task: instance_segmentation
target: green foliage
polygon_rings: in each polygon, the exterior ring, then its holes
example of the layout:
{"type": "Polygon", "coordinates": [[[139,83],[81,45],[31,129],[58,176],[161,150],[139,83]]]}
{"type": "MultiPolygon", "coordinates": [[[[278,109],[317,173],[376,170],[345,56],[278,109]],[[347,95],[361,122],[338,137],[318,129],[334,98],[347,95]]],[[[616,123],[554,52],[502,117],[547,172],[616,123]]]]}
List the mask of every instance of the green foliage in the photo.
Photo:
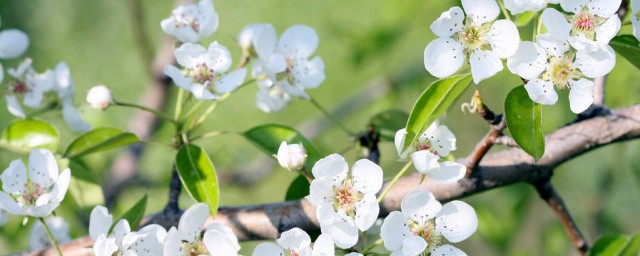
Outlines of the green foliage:
{"type": "Polygon", "coordinates": [[[299,175],[297,178],[292,181],[288,188],[285,196],[285,200],[287,201],[292,200],[296,200],[301,199],[309,195],[310,191],[310,184],[306,177],[303,175],[299,175]]]}
{"type": "Polygon", "coordinates": [[[205,203],[210,207],[211,217],[216,215],[219,203],[219,187],[217,175],[214,166],[206,152],[201,147],[191,144],[185,144],[180,148],[176,157],[175,165],[183,185],[190,196],[195,200],[199,202],[205,203]]]}
{"type": "Polygon", "coordinates": [[[637,68],[640,68],[640,42],[634,36],[630,35],[622,35],[614,37],[610,42],[610,45],[616,52],[622,56],[637,68]]]}
{"type": "Polygon", "coordinates": [[[143,217],[146,210],[147,202],[148,198],[146,194],[143,198],[142,198],[131,207],[126,213],[122,215],[121,219],[124,219],[128,221],[132,230],[137,230],[139,224],[143,217]]]}
{"type": "Polygon", "coordinates": [[[89,154],[104,151],[121,147],[138,142],[139,140],[135,134],[127,132],[123,132],[114,128],[99,128],[88,132],[75,139],[68,147],[64,154],[65,157],[70,158],[79,158],[89,154]]]}
{"type": "Polygon", "coordinates": [[[424,133],[431,123],[438,119],[455,101],[465,90],[470,84],[472,79],[470,74],[463,74],[454,76],[436,81],[427,88],[418,99],[413,107],[406,125],[407,130],[407,134],[403,148],[405,149],[415,141],[420,134],[424,133]]]}
{"type": "Polygon", "coordinates": [[[91,172],[91,168],[84,162],[80,159],[70,159],[69,162],[69,167],[71,171],[71,175],[75,178],[91,183],[95,184],[99,184],[99,183],[94,174],[91,172]]]}
{"type": "Polygon", "coordinates": [[[507,96],[505,103],[505,116],[508,128],[512,136],[521,148],[530,155],[537,161],[543,156],[545,148],[544,136],[543,131],[541,115],[541,105],[533,102],[529,97],[527,92],[523,85],[513,89],[507,96]]]}
{"type": "Polygon", "coordinates": [[[531,23],[531,22],[538,14],[538,12],[526,12],[516,15],[513,21],[517,27],[524,27],[531,23]]]}
{"type": "Polygon", "coordinates": [[[393,109],[391,109],[379,113],[370,118],[369,122],[369,126],[373,126],[376,130],[380,132],[382,140],[393,141],[397,131],[405,127],[409,116],[405,111],[393,109]]]}
{"type": "Polygon", "coordinates": [[[619,235],[620,234],[612,235],[605,235],[599,238],[594,245],[590,250],[588,254],[590,256],[635,256],[640,255],[640,233],[633,236],[619,235]]]}
{"type": "Polygon", "coordinates": [[[282,141],[286,141],[288,143],[302,143],[308,155],[306,165],[307,170],[311,170],[316,161],[318,161],[321,157],[320,153],[316,146],[297,131],[292,128],[286,126],[274,124],[269,124],[252,128],[244,133],[244,135],[248,140],[252,142],[259,148],[270,155],[276,155],[282,141]]]}
{"type": "Polygon", "coordinates": [[[11,150],[27,152],[34,148],[45,148],[54,151],[57,149],[59,142],[59,135],[57,130],[52,126],[46,122],[37,120],[32,120],[29,119],[25,120],[20,120],[13,122],[3,130],[0,139],[0,148],[4,147],[11,150]]]}

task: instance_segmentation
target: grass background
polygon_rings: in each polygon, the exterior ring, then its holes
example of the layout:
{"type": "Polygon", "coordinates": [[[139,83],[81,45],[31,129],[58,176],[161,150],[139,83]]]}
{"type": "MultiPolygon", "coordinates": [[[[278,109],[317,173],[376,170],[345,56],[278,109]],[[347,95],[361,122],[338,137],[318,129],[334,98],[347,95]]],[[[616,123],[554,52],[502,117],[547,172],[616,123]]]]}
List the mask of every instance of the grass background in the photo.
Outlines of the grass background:
{"type": "MultiPolygon", "coordinates": [[[[391,108],[409,111],[420,93],[435,79],[425,71],[422,64],[424,47],[435,37],[428,28],[441,12],[458,3],[454,1],[416,0],[390,1],[379,0],[327,1],[295,0],[213,0],[221,21],[218,32],[204,40],[206,44],[215,40],[228,47],[236,61],[241,55],[234,38],[246,24],[260,22],[272,23],[279,33],[294,24],[307,24],[315,28],[321,38],[317,53],[325,61],[327,78],[319,88],[308,92],[330,110],[358,94],[370,91],[372,80],[393,78],[395,82],[389,92],[357,109],[351,109],[344,123],[354,130],[365,130],[369,117],[391,108]]],[[[105,126],[127,129],[127,123],[133,112],[128,109],[112,108],[103,112],[90,109],[83,104],[86,91],[96,84],[109,85],[118,100],[136,103],[149,83],[148,68],[136,46],[128,0],[29,0],[0,0],[1,29],[18,28],[26,31],[32,41],[26,56],[33,58],[37,71],[43,71],[64,60],[70,66],[76,87],[76,101],[80,106],[84,118],[95,127],[105,126]]],[[[600,234],[615,232],[632,233],[640,230],[638,199],[640,180],[639,142],[629,142],[595,150],[558,168],[553,181],[579,225],[592,243],[600,234]]],[[[531,187],[520,184],[470,197],[464,200],[475,207],[480,220],[478,233],[458,245],[471,255],[558,255],[575,254],[561,225],[531,187]]],[[[276,123],[295,127],[309,121],[325,118],[310,103],[298,99],[281,113],[269,114],[260,112],[255,106],[255,85],[236,92],[206,123],[206,130],[244,131],[264,123],[276,123]]],[[[507,92],[522,82],[506,70],[467,91],[442,119],[458,137],[456,156],[465,156],[486,132],[487,126],[474,115],[462,113],[458,106],[470,99],[473,89],[478,89],[489,106],[500,113],[507,92]]],[[[117,213],[125,210],[144,194],[150,195],[149,213],[160,210],[166,202],[167,188],[174,152],[162,146],[149,145],[143,155],[140,172],[147,185],[127,187],[112,210],[117,213]]],[[[208,151],[222,177],[237,174],[251,176],[264,165],[264,154],[239,135],[230,134],[198,142],[208,151]]],[[[225,183],[222,188],[221,205],[226,206],[275,202],[283,200],[288,184],[295,176],[277,167],[252,184],[225,183]]],[[[640,72],[620,57],[616,68],[609,76],[606,101],[610,107],[620,107],[638,103],[640,72]]],[[[172,11],[174,0],[143,0],[143,25],[156,51],[164,36],[159,24],[172,11]]],[[[22,219],[13,216],[0,230],[0,254],[24,251],[28,246],[28,229],[21,225],[22,219]]],[[[103,203],[99,186],[74,181],[71,189],[74,196],[66,198],[80,206],[79,212],[86,217],[95,204],[103,203]]],[[[544,107],[544,127],[548,133],[574,120],[564,91],[557,105],[544,107]]],[[[312,139],[325,154],[342,151],[349,143],[345,134],[334,126],[312,139]]],[[[97,178],[105,177],[116,151],[87,156],[86,160],[97,178]]],[[[382,147],[381,164],[387,177],[392,177],[401,166],[391,143],[384,143],[382,147]]],[[[71,224],[73,237],[85,236],[87,228],[77,214],[61,208],[60,213],[71,224]]],[[[42,117],[52,121],[61,132],[64,147],[75,137],[59,119],[59,112],[42,117]]],[[[152,140],[170,143],[171,127],[165,124],[152,140]]],[[[4,169],[10,161],[20,156],[7,152],[0,152],[0,166],[4,169]]],[[[3,106],[0,110],[0,126],[5,127],[12,119],[3,106]]],[[[243,243],[242,254],[249,255],[256,243],[243,243]]],[[[4,68],[16,65],[20,60],[2,60],[4,68]]],[[[524,39],[530,39],[531,28],[520,29],[524,39]]],[[[169,106],[173,106],[177,89],[170,92],[169,106]]],[[[186,207],[193,202],[186,195],[180,202],[186,207]]],[[[346,156],[353,162],[355,155],[353,151],[346,156]]],[[[275,161],[269,160],[267,165],[276,165],[275,161]]],[[[621,33],[629,33],[629,26],[621,33]]]]}

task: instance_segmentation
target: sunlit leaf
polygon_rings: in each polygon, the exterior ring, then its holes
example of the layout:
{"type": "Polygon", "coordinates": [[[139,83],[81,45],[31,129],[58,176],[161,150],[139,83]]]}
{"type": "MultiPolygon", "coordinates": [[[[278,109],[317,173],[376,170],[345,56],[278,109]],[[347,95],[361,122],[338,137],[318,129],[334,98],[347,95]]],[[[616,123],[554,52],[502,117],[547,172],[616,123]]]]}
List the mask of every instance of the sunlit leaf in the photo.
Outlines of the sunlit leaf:
{"type": "Polygon", "coordinates": [[[630,238],[626,236],[622,235],[604,235],[597,240],[595,244],[591,248],[588,254],[590,256],[618,256],[624,249],[627,243],[629,242],[630,238]]]}
{"type": "Polygon", "coordinates": [[[75,139],[68,147],[64,155],[65,157],[72,158],[78,158],[90,154],[117,148],[132,144],[138,142],[139,140],[135,134],[127,132],[123,132],[117,129],[111,128],[99,128],[88,132],[75,139]]]}
{"type": "Polygon", "coordinates": [[[269,124],[252,128],[244,133],[245,137],[269,155],[273,155],[277,154],[278,149],[282,141],[287,141],[287,143],[302,143],[306,150],[308,155],[306,164],[307,170],[311,170],[316,161],[320,159],[321,156],[316,146],[310,141],[304,137],[297,131],[292,128],[285,126],[273,124],[269,124]]]}
{"type": "Polygon", "coordinates": [[[299,175],[297,178],[292,181],[288,188],[285,196],[285,200],[287,201],[292,200],[296,200],[301,199],[307,196],[310,192],[310,184],[307,179],[304,175],[299,175]]]}
{"type": "Polygon", "coordinates": [[[537,161],[543,156],[545,150],[545,146],[543,130],[541,118],[541,105],[534,102],[530,99],[524,86],[519,86],[512,90],[507,96],[505,103],[505,116],[508,128],[513,138],[520,147],[537,161]]]}
{"type": "Polygon", "coordinates": [[[90,169],[82,159],[70,159],[69,162],[69,167],[71,171],[71,175],[76,178],[84,181],[96,184],[98,184],[98,180],[97,180],[95,175],[92,173],[90,169]]]}
{"type": "Polygon", "coordinates": [[[535,12],[525,12],[515,16],[514,20],[513,20],[516,26],[521,27],[527,26],[537,15],[539,13],[535,12]]]}
{"type": "Polygon", "coordinates": [[[2,135],[0,137],[0,147],[21,151],[29,151],[33,148],[45,148],[54,151],[58,148],[59,140],[59,135],[57,130],[52,126],[44,121],[34,120],[30,120],[19,120],[12,123],[2,131],[2,135]]]}
{"type": "Polygon", "coordinates": [[[630,35],[621,35],[613,38],[610,42],[610,46],[619,54],[627,60],[637,68],[640,68],[640,42],[634,36],[630,35]]]}
{"type": "Polygon", "coordinates": [[[132,230],[137,230],[137,228],[140,222],[144,216],[146,209],[148,197],[146,195],[142,198],[131,207],[126,213],[122,215],[121,219],[124,219],[128,221],[132,230]]]}
{"type": "Polygon", "coordinates": [[[216,215],[219,203],[219,189],[218,180],[214,166],[209,157],[201,147],[191,144],[185,144],[180,148],[176,157],[175,165],[178,171],[181,181],[189,195],[195,200],[199,202],[205,203],[209,206],[211,213],[211,217],[216,215]]]}
{"type": "Polygon", "coordinates": [[[640,233],[638,233],[632,237],[631,238],[623,250],[620,255],[623,256],[636,256],[640,255],[640,233]]]}

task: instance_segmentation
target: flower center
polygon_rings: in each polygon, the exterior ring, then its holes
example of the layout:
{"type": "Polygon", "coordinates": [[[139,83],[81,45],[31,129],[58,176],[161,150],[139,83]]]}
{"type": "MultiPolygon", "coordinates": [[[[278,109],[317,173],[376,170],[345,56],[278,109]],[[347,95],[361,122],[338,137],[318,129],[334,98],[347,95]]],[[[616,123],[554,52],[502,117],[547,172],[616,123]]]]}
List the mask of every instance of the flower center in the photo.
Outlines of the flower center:
{"type": "Polygon", "coordinates": [[[180,15],[176,17],[176,21],[177,21],[175,25],[176,28],[186,27],[190,27],[191,28],[195,31],[199,31],[200,29],[200,24],[199,20],[196,19],[191,17],[193,15],[187,15],[187,13],[181,13],[180,15]]]}
{"type": "Polygon", "coordinates": [[[297,250],[290,250],[290,256],[299,256],[300,254],[301,253],[297,250]]]}
{"type": "Polygon", "coordinates": [[[41,185],[36,183],[28,182],[26,183],[24,193],[17,198],[18,202],[22,205],[31,205],[35,204],[37,199],[43,194],[45,193],[45,192],[41,185]]]}
{"type": "Polygon", "coordinates": [[[347,216],[355,217],[355,203],[356,203],[363,199],[364,195],[355,190],[352,186],[352,180],[347,180],[339,187],[334,187],[334,205],[333,203],[334,210],[338,211],[340,209],[344,210],[347,216]]]}
{"type": "Polygon", "coordinates": [[[577,78],[581,77],[581,73],[575,68],[571,56],[566,56],[562,58],[552,57],[549,61],[549,69],[543,74],[542,78],[548,81],[552,81],[555,86],[559,89],[563,90],[569,88],[570,85],[569,82],[577,78]]]}
{"type": "Polygon", "coordinates": [[[429,252],[430,251],[444,242],[443,236],[436,231],[434,221],[432,220],[427,221],[424,225],[420,225],[420,224],[414,221],[409,219],[408,222],[408,226],[411,232],[416,236],[422,237],[427,243],[427,248],[425,251],[429,252]]]}
{"type": "Polygon", "coordinates": [[[215,78],[215,70],[211,68],[210,68],[204,63],[200,63],[202,64],[198,64],[195,68],[189,69],[185,69],[184,72],[185,76],[190,77],[196,82],[201,84],[205,84],[215,78]]]}
{"type": "Polygon", "coordinates": [[[183,242],[182,245],[183,251],[185,256],[197,256],[205,254],[209,254],[206,248],[201,242],[199,238],[192,242],[193,243],[183,242]]]}
{"type": "Polygon", "coordinates": [[[603,24],[607,20],[605,19],[589,13],[589,10],[586,6],[581,13],[576,14],[569,18],[571,22],[573,28],[571,32],[571,36],[576,36],[582,33],[587,39],[592,40],[596,40],[596,31],[595,33],[596,28],[603,24]]]}
{"type": "Polygon", "coordinates": [[[282,72],[276,75],[277,80],[286,80],[290,83],[288,84],[294,85],[298,82],[295,77],[294,72],[294,66],[296,65],[296,61],[293,57],[289,56],[286,56],[285,59],[287,65],[286,69],[282,72]]]}
{"type": "Polygon", "coordinates": [[[575,21],[574,22],[574,27],[581,30],[592,30],[594,26],[594,18],[592,15],[585,13],[578,15],[575,21]]]}
{"type": "Polygon", "coordinates": [[[464,46],[466,55],[469,55],[475,51],[484,49],[488,47],[489,45],[486,40],[486,36],[490,29],[490,23],[482,25],[478,25],[474,24],[472,20],[468,18],[465,22],[465,26],[463,30],[457,33],[454,38],[464,46]]]}

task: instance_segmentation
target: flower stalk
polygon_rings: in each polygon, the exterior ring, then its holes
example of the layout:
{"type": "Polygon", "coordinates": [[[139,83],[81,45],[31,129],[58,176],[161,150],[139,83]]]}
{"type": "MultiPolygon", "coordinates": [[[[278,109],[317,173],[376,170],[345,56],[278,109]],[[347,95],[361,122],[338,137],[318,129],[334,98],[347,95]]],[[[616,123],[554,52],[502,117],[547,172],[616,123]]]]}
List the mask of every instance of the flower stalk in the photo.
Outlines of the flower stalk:
{"type": "Polygon", "coordinates": [[[382,192],[378,198],[378,203],[381,203],[384,198],[401,177],[408,171],[413,164],[413,161],[410,160],[396,175],[386,187],[382,192]]]}
{"type": "Polygon", "coordinates": [[[354,136],[356,134],[351,131],[341,122],[333,115],[328,111],[313,98],[311,96],[308,101],[312,103],[312,104],[329,119],[335,124],[342,130],[350,136],[354,136]]]}
{"type": "Polygon", "coordinates": [[[63,256],[63,254],[53,235],[50,230],[50,229],[47,224],[44,220],[44,218],[40,217],[39,220],[43,226],[46,233],[52,244],[56,250],[59,256],[63,256]]]}

